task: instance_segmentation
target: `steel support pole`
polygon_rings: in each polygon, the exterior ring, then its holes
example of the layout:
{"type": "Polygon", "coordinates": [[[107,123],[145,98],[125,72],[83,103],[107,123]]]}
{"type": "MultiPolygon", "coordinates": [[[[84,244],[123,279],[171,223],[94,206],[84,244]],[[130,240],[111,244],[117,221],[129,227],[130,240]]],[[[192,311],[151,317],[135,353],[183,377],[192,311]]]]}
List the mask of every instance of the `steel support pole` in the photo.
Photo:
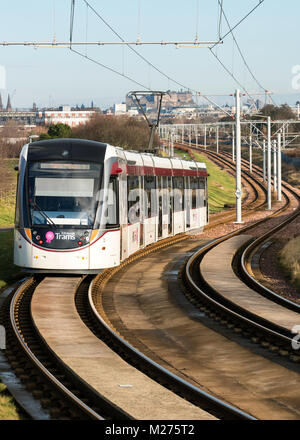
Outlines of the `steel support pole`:
{"type": "Polygon", "coordinates": [[[234,128],[233,126],[232,133],[232,161],[235,162],[235,133],[234,128]]]}
{"type": "Polygon", "coordinates": [[[268,208],[266,209],[270,210],[272,209],[272,205],[271,182],[271,120],[270,116],[268,116],[267,123],[267,190],[268,208]]]}
{"type": "Polygon", "coordinates": [[[197,128],[195,132],[196,144],[197,149],[198,147],[198,133],[197,128]]]}
{"type": "Polygon", "coordinates": [[[263,140],[263,182],[266,182],[266,149],[265,140],[263,140]]]}
{"type": "Polygon", "coordinates": [[[216,130],[216,148],[218,154],[219,152],[219,128],[217,125],[216,130]]]}
{"type": "Polygon", "coordinates": [[[277,192],[277,157],[276,140],[274,140],[273,155],[273,188],[274,192],[277,192]]]}
{"type": "Polygon", "coordinates": [[[277,146],[277,156],[278,174],[278,183],[277,200],[280,201],[282,200],[281,180],[281,133],[278,133],[277,146]]]}
{"type": "Polygon", "coordinates": [[[184,125],[182,128],[182,145],[184,142],[184,125]]]}
{"type": "Polygon", "coordinates": [[[249,144],[249,170],[251,174],[252,172],[252,136],[250,133],[249,144]]]}
{"type": "Polygon", "coordinates": [[[240,92],[238,88],[235,93],[236,103],[236,194],[235,192],[236,198],[236,223],[242,223],[242,200],[241,177],[241,136],[240,113],[240,92]]]}
{"type": "Polygon", "coordinates": [[[174,157],[174,135],[172,132],[171,137],[171,157],[174,157]]]}
{"type": "Polygon", "coordinates": [[[204,146],[206,151],[207,141],[207,136],[206,129],[206,125],[204,125],[204,146]]]}

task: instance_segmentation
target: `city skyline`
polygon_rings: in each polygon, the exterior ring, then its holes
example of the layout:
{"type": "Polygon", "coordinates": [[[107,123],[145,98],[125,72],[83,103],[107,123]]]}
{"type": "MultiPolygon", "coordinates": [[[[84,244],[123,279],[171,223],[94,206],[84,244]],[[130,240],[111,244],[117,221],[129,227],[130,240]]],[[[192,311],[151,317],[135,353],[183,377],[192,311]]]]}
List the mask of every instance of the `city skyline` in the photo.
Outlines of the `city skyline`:
{"type": "MultiPolygon", "coordinates": [[[[66,49],[36,49],[25,47],[0,47],[0,65],[6,69],[6,88],[1,90],[2,97],[11,94],[14,107],[30,107],[34,101],[39,108],[67,104],[74,106],[79,103],[87,104],[93,100],[97,106],[104,108],[125,100],[126,93],[137,88],[135,84],[106,70],[66,49]]],[[[248,63],[261,84],[274,92],[274,100],[279,104],[283,103],[294,104],[300,96],[293,86],[293,67],[300,64],[297,54],[298,39],[296,30],[300,7],[296,0],[290,0],[287,6],[279,1],[262,3],[234,32],[248,63]],[[290,15],[291,7],[294,13],[290,15]]],[[[217,34],[217,2],[199,1],[199,20],[195,20],[196,0],[185,5],[178,1],[154,2],[152,9],[145,1],[141,1],[140,19],[138,15],[137,2],[126,3],[116,0],[108,4],[98,5],[94,2],[90,3],[125,39],[136,40],[139,34],[142,40],[193,40],[196,34],[202,39],[216,40],[217,34]]],[[[137,50],[165,73],[184,85],[203,93],[212,94],[231,94],[239,86],[222,68],[207,49],[141,46],[137,50]]],[[[54,37],[61,41],[68,40],[70,1],[47,1],[42,8],[37,0],[31,0],[24,4],[18,0],[12,0],[6,7],[2,14],[0,41],[52,41],[54,37]]],[[[179,90],[179,85],[159,74],[126,48],[125,47],[81,48],[82,53],[140,81],[148,87],[163,90],[170,89],[179,90]]],[[[82,1],[77,0],[74,21],[74,40],[98,40],[108,41],[116,39],[89,9],[88,15],[82,1]]],[[[232,36],[227,36],[217,50],[217,54],[236,76],[251,92],[259,89],[242,63],[236,47],[233,51],[232,36]]],[[[237,7],[233,0],[227,0],[223,5],[230,23],[235,23],[258,2],[250,0],[237,7]]],[[[232,98],[213,97],[217,103],[231,103],[232,98]]],[[[222,33],[226,32],[227,26],[223,19],[222,33]]]]}

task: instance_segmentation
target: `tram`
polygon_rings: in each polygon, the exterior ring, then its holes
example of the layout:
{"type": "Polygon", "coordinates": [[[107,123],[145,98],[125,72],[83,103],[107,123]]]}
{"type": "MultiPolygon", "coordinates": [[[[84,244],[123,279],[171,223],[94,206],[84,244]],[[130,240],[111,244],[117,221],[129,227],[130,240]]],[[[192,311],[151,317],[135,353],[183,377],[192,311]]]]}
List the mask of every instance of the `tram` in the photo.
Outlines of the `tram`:
{"type": "Polygon", "coordinates": [[[63,138],[33,142],[24,146],[20,154],[16,203],[14,247],[14,263],[30,273],[99,273],[102,269],[117,266],[132,254],[150,244],[165,238],[204,227],[208,222],[208,208],[207,171],[204,163],[182,160],[178,158],[163,158],[150,154],[130,151],[104,143],[88,140],[63,138]]]}

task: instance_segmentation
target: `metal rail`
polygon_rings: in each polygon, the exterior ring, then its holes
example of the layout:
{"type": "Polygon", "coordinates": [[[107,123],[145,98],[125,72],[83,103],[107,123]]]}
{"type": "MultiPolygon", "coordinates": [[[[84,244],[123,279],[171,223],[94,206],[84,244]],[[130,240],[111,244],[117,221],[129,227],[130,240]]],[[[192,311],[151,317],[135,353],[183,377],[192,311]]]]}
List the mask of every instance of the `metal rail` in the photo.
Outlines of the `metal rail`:
{"type": "Polygon", "coordinates": [[[194,399],[199,399],[210,405],[218,407],[222,412],[226,413],[227,417],[245,420],[257,420],[253,416],[221,400],[193,385],[160,365],[128,343],[126,340],[110,327],[99,313],[95,306],[92,295],[93,287],[93,283],[90,284],[88,296],[89,306],[95,319],[97,319],[100,325],[105,328],[112,338],[118,342],[124,348],[129,352],[131,357],[137,358],[144,363],[148,364],[150,367],[166,380],[174,386],[180,387],[181,391],[193,396],[194,399]]]}
{"type": "MultiPolygon", "coordinates": [[[[254,224],[244,227],[225,236],[215,240],[202,248],[189,259],[186,265],[185,274],[185,278],[190,288],[194,292],[213,308],[223,315],[230,316],[231,319],[238,323],[256,330],[274,339],[281,345],[291,347],[292,337],[292,333],[287,334],[287,331],[271,322],[235,305],[228,300],[226,300],[203,282],[207,289],[200,288],[199,284],[194,280],[193,268],[203,255],[216,245],[234,236],[242,233],[257,226],[284,211],[290,206],[290,201],[289,196],[285,193],[286,201],[285,205],[266,218],[260,220],[254,224]]],[[[263,241],[266,236],[272,235],[294,219],[300,212],[298,211],[262,236],[257,240],[263,241]]],[[[291,192],[293,190],[283,185],[291,192]]],[[[252,247],[251,243],[248,248],[252,247]]],[[[297,197],[299,196],[295,193],[297,197]]]]}
{"type": "Polygon", "coordinates": [[[18,314],[18,306],[20,301],[20,297],[26,294],[26,290],[34,284],[34,279],[32,277],[18,288],[13,297],[10,304],[10,320],[13,331],[21,347],[32,363],[36,366],[43,376],[53,384],[57,390],[65,396],[68,400],[79,408],[91,418],[98,420],[105,420],[103,418],[76,396],[59,381],[39,360],[34,354],[27,343],[26,343],[22,334],[22,327],[20,324],[18,314]]]}
{"type": "MultiPolygon", "coordinates": [[[[241,276],[249,286],[266,297],[292,310],[300,313],[300,305],[277,294],[273,291],[262,284],[251,275],[249,268],[250,266],[249,259],[258,247],[265,242],[279,230],[284,227],[300,215],[300,206],[298,210],[282,223],[272,229],[261,237],[259,237],[245,248],[240,259],[240,274],[241,276]]],[[[282,187],[291,192],[296,199],[300,202],[300,197],[288,183],[282,181],[282,187]]],[[[261,177],[263,174],[261,169],[257,165],[253,165],[253,172],[261,177]]],[[[205,154],[215,157],[218,161],[222,159],[215,152],[205,151],[205,154]]],[[[224,155],[229,158],[226,163],[230,162],[231,154],[226,152],[224,155]]],[[[248,167],[249,163],[244,159],[241,161],[248,167]]],[[[244,170],[247,175],[252,176],[248,171],[244,170]]],[[[286,194],[284,192],[284,196],[286,200],[288,199],[286,194]]],[[[259,184],[265,189],[261,183],[259,184]]]]}
{"type": "MultiPolygon", "coordinates": [[[[11,298],[6,319],[9,319],[10,327],[10,331],[14,337],[12,344],[15,345],[16,340],[18,353],[20,353],[20,348],[25,357],[29,362],[34,375],[41,375],[48,391],[52,395],[54,391],[56,397],[53,401],[60,400],[64,407],[67,403],[68,412],[72,418],[76,418],[99,420],[113,419],[126,420],[133,418],[117,407],[88,386],[84,381],[62,363],[55,353],[51,349],[43,340],[31,319],[27,304],[27,302],[30,306],[31,295],[37,283],[33,278],[31,278],[21,285],[11,298]],[[31,346],[34,347],[32,351],[31,346]]],[[[83,283],[82,279],[76,288],[79,290],[83,283]]]]}

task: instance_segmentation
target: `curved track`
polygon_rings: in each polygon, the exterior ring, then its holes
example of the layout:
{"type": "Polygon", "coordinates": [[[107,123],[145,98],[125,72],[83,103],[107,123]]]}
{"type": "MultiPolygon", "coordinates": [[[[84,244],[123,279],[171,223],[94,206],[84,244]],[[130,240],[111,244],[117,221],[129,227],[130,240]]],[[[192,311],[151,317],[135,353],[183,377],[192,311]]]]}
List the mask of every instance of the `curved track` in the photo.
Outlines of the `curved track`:
{"type": "MultiPolygon", "coordinates": [[[[6,354],[20,378],[49,411],[52,418],[59,419],[84,419],[88,418],[100,420],[107,419],[127,419],[131,417],[124,408],[119,408],[113,403],[99,397],[99,393],[93,391],[90,386],[62,362],[43,338],[40,331],[33,322],[31,314],[31,301],[41,282],[46,280],[30,278],[24,282],[8,300],[2,310],[2,320],[8,330],[8,347],[6,354]]],[[[225,419],[253,419],[253,417],[241,410],[183,380],[149,359],[129,345],[115,333],[106,327],[93,305],[92,296],[92,288],[97,284],[97,280],[91,284],[92,279],[88,277],[78,278],[74,301],[78,312],[88,327],[99,337],[103,339],[127,360],[163,385],[215,417],[225,419]],[[89,298],[88,306],[83,303],[89,298]]],[[[176,236],[153,245],[131,257],[126,264],[148,254],[170,245],[179,243],[187,238],[186,236],[176,236]]],[[[121,267],[106,272],[98,277],[105,282],[112,273],[121,269],[121,267]]]]}
{"type": "MultiPolygon", "coordinates": [[[[206,285],[198,269],[200,263],[205,254],[219,244],[236,235],[250,231],[257,238],[246,247],[241,248],[240,253],[235,259],[235,264],[236,272],[241,279],[246,280],[251,287],[268,298],[292,310],[299,312],[299,306],[291,302],[286,300],[260,284],[255,279],[249,272],[249,260],[251,256],[259,246],[299,216],[300,212],[299,197],[298,193],[289,185],[282,183],[285,200],[285,205],[273,212],[271,216],[214,241],[201,249],[194,255],[190,259],[187,264],[185,274],[185,278],[190,290],[191,297],[199,301],[199,307],[203,308],[204,302],[211,314],[216,314],[219,319],[230,325],[238,328],[257,340],[261,340],[265,346],[272,346],[272,350],[277,350],[283,354],[290,356],[292,360],[299,361],[299,357],[292,348],[293,333],[280,328],[272,322],[262,318],[261,316],[250,313],[246,309],[242,310],[227,302],[223,297],[206,285]]],[[[257,166],[254,173],[261,177],[261,171],[257,166]]],[[[215,153],[206,153],[211,156],[215,158],[215,153]]],[[[248,163],[244,160],[244,167],[248,163]]]]}
{"type": "MultiPolygon", "coordinates": [[[[30,313],[30,300],[41,279],[30,278],[21,286],[2,310],[1,322],[5,322],[8,332],[8,346],[7,355],[21,378],[50,411],[52,418],[91,418],[95,419],[120,418],[126,419],[130,417],[125,408],[120,408],[105,399],[99,399],[99,393],[95,393],[80,378],[61,363],[41,338],[38,329],[33,325],[30,313]]],[[[115,332],[108,328],[96,309],[94,304],[101,288],[112,276],[126,265],[150,253],[170,245],[177,244],[188,237],[183,235],[164,240],[142,250],[130,258],[118,268],[107,270],[93,281],[88,277],[78,280],[78,288],[75,293],[77,310],[85,323],[98,337],[104,340],[125,359],[168,388],[208,412],[219,418],[230,419],[252,419],[253,417],[240,409],[191,384],[162,367],[134,348],[115,332]]],[[[263,206],[265,202],[265,191],[262,184],[251,184],[254,196],[248,199],[249,212],[263,206]]],[[[274,215],[278,214],[288,206],[288,199],[284,206],[278,209],[274,215]]],[[[233,167],[225,158],[222,162],[229,167],[233,167]]],[[[234,217],[232,213],[226,217],[227,222],[234,217]]],[[[247,183],[250,184],[251,176],[247,176],[247,183]]],[[[260,224],[266,220],[260,220],[260,224]]],[[[221,223],[217,221],[214,225],[221,223]]]]}
{"type": "MultiPolygon", "coordinates": [[[[44,343],[33,323],[30,310],[31,300],[36,288],[41,280],[33,277],[28,279],[9,297],[1,310],[1,319],[7,330],[7,348],[5,353],[17,374],[25,385],[49,412],[52,418],[59,419],[91,419],[102,420],[116,417],[120,419],[127,419],[127,415],[96,395],[82,383],[78,377],[59,364],[55,355],[44,343]]],[[[84,284],[78,277],[78,290],[84,289],[84,284]]]]}

